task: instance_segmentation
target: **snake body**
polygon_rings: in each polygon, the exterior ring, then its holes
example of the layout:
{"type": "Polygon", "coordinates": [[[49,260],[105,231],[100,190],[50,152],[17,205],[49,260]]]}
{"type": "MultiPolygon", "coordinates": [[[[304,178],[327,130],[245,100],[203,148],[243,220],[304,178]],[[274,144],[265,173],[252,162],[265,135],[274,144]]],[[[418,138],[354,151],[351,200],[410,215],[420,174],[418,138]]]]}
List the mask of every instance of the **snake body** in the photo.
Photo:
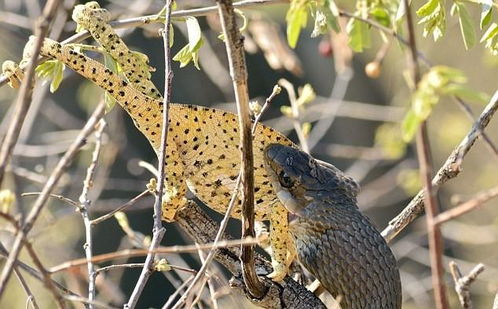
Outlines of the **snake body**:
{"type": "Polygon", "coordinates": [[[282,145],[274,144],[267,147],[265,154],[267,168],[271,173],[273,185],[280,199],[294,218],[290,225],[290,231],[293,237],[299,260],[322,284],[334,297],[341,295],[341,308],[401,308],[401,288],[400,277],[395,258],[386,242],[367,217],[360,212],[356,203],[356,197],[359,187],[354,180],[346,176],[339,170],[333,166],[316,160],[307,154],[297,149],[282,145]]]}

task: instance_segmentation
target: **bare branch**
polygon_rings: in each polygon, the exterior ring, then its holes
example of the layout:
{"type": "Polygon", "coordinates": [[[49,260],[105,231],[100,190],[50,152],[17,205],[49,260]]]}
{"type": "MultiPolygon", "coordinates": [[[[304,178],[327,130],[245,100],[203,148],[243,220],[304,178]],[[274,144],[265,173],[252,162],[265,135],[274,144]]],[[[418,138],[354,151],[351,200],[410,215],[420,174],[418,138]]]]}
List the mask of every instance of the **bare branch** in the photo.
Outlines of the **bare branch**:
{"type": "Polygon", "coordinates": [[[172,28],[171,23],[172,0],[167,0],[165,6],[165,16],[164,29],[162,32],[163,39],[165,67],[164,72],[165,80],[162,119],[161,138],[158,162],[158,173],[157,177],[158,191],[155,197],[154,208],[154,213],[153,236],[145,262],[142,271],[128,302],[124,307],[134,309],[146,283],[153,271],[153,265],[155,257],[154,249],[158,248],[166,230],[162,226],[162,206],[165,175],[165,168],[167,148],[166,150],[168,129],[169,104],[171,99],[171,89],[173,74],[171,66],[170,41],[171,37],[170,33],[172,28]]]}
{"type": "MultiPolygon", "coordinates": [[[[460,143],[452,152],[443,165],[432,180],[432,185],[436,188],[440,186],[458,175],[461,171],[461,166],[456,164],[459,157],[466,155],[479,137],[481,132],[487,127],[490,121],[498,109],[498,91],[496,91],[490,101],[486,106],[470,130],[460,143]]],[[[423,213],[424,209],[424,195],[423,191],[419,191],[418,193],[403,210],[403,211],[390,221],[388,225],[382,232],[383,237],[389,242],[410,223],[423,213]]]]}
{"type": "Polygon", "coordinates": [[[462,308],[469,309],[473,308],[472,302],[470,297],[470,293],[469,289],[471,284],[475,281],[477,277],[485,268],[483,264],[481,263],[477,265],[470,271],[468,275],[463,276],[456,262],[452,261],[449,264],[455,285],[455,290],[459,298],[460,303],[462,306],[462,308]]]}
{"type": "Polygon", "coordinates": [[[23,245],[23,241],[27,236],[29,232],[38,218],[48,199],[52,191],[55,187],[63,174],[78,152],[85,143],[87,137],[95,130],[95,126],[100,119],[104,115],[105,107],[102,101],[97,107],[83,129],[80,132],[75,140],[71,145],[68,150],[60,160],[54,169],[46,183],[40,195],[35,202],[22,227],[17,234],[7,261],[4,266],[0,279],[0,295],[5,290],[7,283],[20,252],[23,245]]]}
{"type": "MultiPolygon", "coordinates": [[[[445,309],[449,307],[447,299],[445,286],[443,278],[444,272],[442,257],[443,253],[443,240],[441,234],[440,227],[434,223],[434,217],[439,213],[439,206],[436,197],[436,190],[434,189],[431,181],[432,177],[432,161],[426,122],[424,120],[420,125],[417,135],[416,141],[418,158],[420,167],[420,174],[424,187],[424,199],[428,232],[431,265],[432,281],[436,308],[441,309],[445,309]]],[[[404,0],[409,38],[409,44],[411,55],[410,62],[413,81],[417,88],[421,78],[419,69],[415,33],[410,4],[408,0],[404,0]]]]}

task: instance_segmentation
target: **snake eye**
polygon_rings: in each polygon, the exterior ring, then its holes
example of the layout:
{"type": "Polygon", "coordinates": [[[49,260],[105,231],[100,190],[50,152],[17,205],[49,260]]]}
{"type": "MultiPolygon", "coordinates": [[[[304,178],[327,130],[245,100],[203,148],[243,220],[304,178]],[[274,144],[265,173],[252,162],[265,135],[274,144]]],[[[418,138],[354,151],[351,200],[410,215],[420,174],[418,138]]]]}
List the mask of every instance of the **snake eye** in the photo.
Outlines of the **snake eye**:
{"type": "Polygon", "coordinates": [[[283,171],[281,171],[278,176],[280,184],[284,187],[287,188],[289,188],[293,186],[293,181],[290,176],[289,176],[283,171]]]}

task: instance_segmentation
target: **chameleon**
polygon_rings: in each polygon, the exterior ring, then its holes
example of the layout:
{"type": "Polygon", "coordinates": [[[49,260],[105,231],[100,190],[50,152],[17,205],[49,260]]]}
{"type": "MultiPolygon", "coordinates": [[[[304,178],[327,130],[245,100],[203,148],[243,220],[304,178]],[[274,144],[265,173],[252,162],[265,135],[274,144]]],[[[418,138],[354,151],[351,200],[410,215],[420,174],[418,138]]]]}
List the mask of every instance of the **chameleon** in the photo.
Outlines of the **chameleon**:
{"type": "Polygon", "coordinates": [[[384,239],[368,218],[359,211],[356,201],[359,187],[355,181],[333,166],[316,160],[306,153],[295,148],[279,144],[269,144],[265,150],[265,165],[269,172],[272,184],[280,199],[293,218],[290,222],[290,233],[293,237],[298,259],[305,268],[309,270],[334,297],[341,295],[341,308],[401,308],[402,298],[400,276],[395,257],[384,239]]]}
{"type": "MultiPolygon", "coordinates": [[[[169,222],[175,221],[175,212],[187,204],[186,194],[187,188],[209,207],[221,213],[225,213],[232,193],[235,188],[240,166],[238,122],[235,114],[221,110],[194,105],[180,104],[169,104],[168,134],[167,138],[165,170],[165,193],[162,206],[162,220],[169,222]]],[[[47,38],[43,40],[40,56],[61,61],[65,65],[103,89],[127,112],[140,132],[147,138],[157,155],[160,147],[162,124],[163,103],[162,96],[150,79],[151,70],[145,57],[131,51],[108,23],[110,14],[95,2],[89,2],[84,5],[77,5],[74,10],[72,16],[79,26],[87,29],[102,48],[114,58],[124,73],[125,79],[104,66],[99,62],[86,56],[70,45],[64,45],[47,38]]],[[[258,123],[253,140],[255,219],[259,221],[270,221],[270,241],[273,272],[266,276],[277,282],[283,280],[295,255],[288,231],[287,211],[277,198],[264,165],[264,148],[271,143],[279,143],[296,147],[289,139],[274,129],[258,123]]],[[[20,78],[19,66],[10,60],[3,64],[3,73],[10,77],[9,85],[17,85],[20,78]]],[[[30,37],[23,54],[23,61],[30,60],[35,37],[30,37]]],[[[239,194],[232,217],[240,219],[241,213],[241,202],[239,194]]]]}

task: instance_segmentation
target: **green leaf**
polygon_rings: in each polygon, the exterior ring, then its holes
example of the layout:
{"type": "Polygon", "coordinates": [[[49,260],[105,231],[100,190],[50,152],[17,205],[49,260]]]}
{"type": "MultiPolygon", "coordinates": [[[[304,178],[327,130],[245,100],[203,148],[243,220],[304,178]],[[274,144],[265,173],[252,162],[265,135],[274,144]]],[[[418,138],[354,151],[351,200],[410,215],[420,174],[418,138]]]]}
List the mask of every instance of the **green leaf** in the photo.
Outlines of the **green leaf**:
{"type": "Polygon", "coordinates": [[[401,125],[402,137],[405,142],[410,142],[413,138],[415,135],[417,129],[422,121],[418,118],[412,110],[409,110],[405,116],[401,125]]]}
{"type": "Polygon", "coordinates": [[[180,62],[180,68],[182,68],[189,64],[192,60],[195,67],[200,70],[198,59],[199,59],[199,51],[203,44],[202,34],[197,19],[194,17],[187,17],[186,22],[188,33],[188,44],[181,49],[172,59],[176,61],[180,62]]]}
{"type": "Polygon", "coordinates": [[[379,6],[375,6],[377,7],[372,8],[369,13],[376,21],[383,25],[387,27],[389,27],[391,23],[389,12],[383,7],[379,6]]]}
{"type": "Polygon", "coordinates": [[[287,26],[287,39],[288,43],[291,48],[295,48],[302,28],[306,27],[308,14],[307,9],[307,0],[292,0],[292,1],[286,16],[287,26]]]}
{"type": "Polygon", "coordinates": [[[481,6],[480,25],[480,29],[482,29],[488,25],[490,23],[492,16],[493,0],[481,0],[481,6]]]}
{"type": "Polygon", "coordinates": [[[53,93],[58,89],[61,83],[63,78],[63,74],[65,67],[63,63],[59,61],[58,61],[55,63],[53,76],[52,81],[50,85],[50,92],[53,93]]]}
{"type": "Polygon", "coordinates": [[[370,37],[368,31],[368,25],[356,19],[351,18],[346,27],[347,32],[349,37],[348,39],[348,43],[352,50],[356,52],[362,52],[364,48],[370,47],[370,37]]]}
{"type": "Polygon", "coordinates": [[[461,3],[455,1],[455,6],[456,6],[459,19],[460,27],[461,32],[465,47],[468,51],[474,45],[476,41],[476,37],[474,27],[472,23],[472,19],[465,6],[461,3]]]}
{"type": "Polygon", "coordinates": [[[419,21],[420,24],[424,24],[423,36],[426,37],[432,35],[435,42],[444,35],[446,29],[446,25],[445,10],[440,0],[431,0],[428,2],[417,11],[418,16],[423,18],[419,21]]]}
{"type": "Polygon", "coordinates": [[[495,23],[493,23],[486,31],[483,35],[480,41],[481,43],[485,41],[489,40],[496,36],[498,33],[498,25],[495,23]]]}
{"type": "Polygon", "coordinates": [[[489,103],[490,97],[488,94],[471,89],[462,85],[456,84],[452,84],[447,86],[443,89],[445,94],[453,95],[457,96],[462,99],[477,102],[483,104],[489,103]]]}
{"type": "Polygon", "coordinates": [[[63,72],[65,68],[64,64],[58,60],[48,60],[38,65],[35,70],[39,77],[46,79],[51,81],[50,88],[51,93],[53,93],[57,90],[61,83],[63,78],[63,72]]]}
{"type": "Polygon", "coordinates": [[[436,11],[440,5],[439,0],[429,0],[429,1],[417,10],[416,13],[419,17],[425,17],[436,13],[436,11]]]}
{"type": "Polygon", "coordinates": [[[191,52],[195,51],[198,46],[201,42],[202,38],[201,31],[199,24],[196,18],[189,15],[186,19],[186,23],[188,34],[188,42],[189,48],[191,52]]]}

